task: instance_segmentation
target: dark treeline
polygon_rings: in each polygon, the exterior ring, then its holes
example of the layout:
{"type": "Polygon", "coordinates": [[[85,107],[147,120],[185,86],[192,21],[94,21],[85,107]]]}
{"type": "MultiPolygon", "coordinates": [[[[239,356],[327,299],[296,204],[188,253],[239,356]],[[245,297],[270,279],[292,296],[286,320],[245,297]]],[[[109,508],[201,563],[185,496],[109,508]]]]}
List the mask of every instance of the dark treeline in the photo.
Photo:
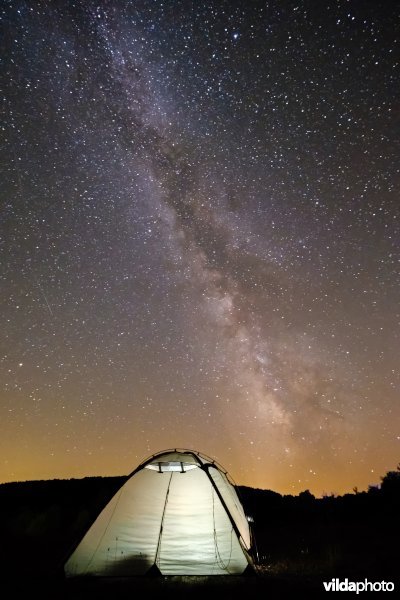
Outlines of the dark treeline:
{"type": "Polygon", "coordinates": [[[254,528],[260,562],[269,572],[306,575],[312,576],[322,572],[328,577],[379,578],[399,576],[400,552],[400,470],[387,473],[379,487],[371,486],[367,492],[359,492],[355,488],[354,493],[336,497],[332,495],[317,499],[307,490],[296,496],[282,496],[274,492],[243,487],[238,488],[247,513],[254,517],[254,528]]]}
{"type": "MultiPolygon", "coordinates": [[[[296,496],[283,496],[275,492],[244,487],[237,488],[247,513],[254,518],[253,527],[259,555],[261,571],[282,576],[312,576],[318,573],[327,577],[354,576],[374,578],[396,576],[399,563],[400,524],[398,515],[400,504],[400,471],[387,473],[379,487],[370,487],[368,491],[335,497],[330,495],[317,500],[308,490],[296,496]]],[[[3,576],[47,576],[62,575],[63,563],[101,510],[125,481],[125,477],[95,477],[82,479],[23,482],[0,485],[0,504],[2,517],[0,525],[0,571],[3,576]]]]}
{"type": "Polygon", "coordinates": [[[127,477],[89,477],[82,479],[37,481],[4,484],[0,485],[0,507],[3,517],[0,524],[0,573],[10,576],[16,575],[47,576],[61,575],[63,564],[70,553],[102,509],[125,481],[127,477]]]}

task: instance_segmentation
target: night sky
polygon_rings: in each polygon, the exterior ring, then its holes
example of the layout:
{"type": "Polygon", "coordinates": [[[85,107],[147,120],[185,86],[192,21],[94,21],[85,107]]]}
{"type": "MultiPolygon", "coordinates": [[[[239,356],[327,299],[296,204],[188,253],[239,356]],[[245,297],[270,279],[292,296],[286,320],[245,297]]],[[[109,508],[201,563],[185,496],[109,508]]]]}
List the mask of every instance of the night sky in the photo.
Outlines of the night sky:
{"type": "Polygon", "coordinates": [[[317,495],[363,489],[397,466],[400,456],[399,352],[400,129],[400,4],[396,1],[212,1],[180,0],[98,1],[12,1],[2,1],[2,133],[0,243],[0,481],[129,474],[144,457],[168,447],[191,447],[218,459],[238,483],[292,494],[308,488],[317,495]]]}

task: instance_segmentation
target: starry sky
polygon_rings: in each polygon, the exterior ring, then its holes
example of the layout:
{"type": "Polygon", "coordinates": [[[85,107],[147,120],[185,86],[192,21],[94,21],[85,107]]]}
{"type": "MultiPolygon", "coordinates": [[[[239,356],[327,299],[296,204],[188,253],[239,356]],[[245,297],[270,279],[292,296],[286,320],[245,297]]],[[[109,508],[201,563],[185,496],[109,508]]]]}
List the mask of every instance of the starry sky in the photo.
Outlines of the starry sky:
{"type": "Polygon", "coordinates": [[[197,449],[219,460],[238,483],[291,494],[308,488],[317,495],[365,489],[398,464],[400,452],[399,352],[400,64],[400,5],[394,1],[234,1],[230,0],[42,1],[11,0],[2,2],[2,133],[0,238],[0,481],[128,474],[148,455],[171,446],[197,449]]]}

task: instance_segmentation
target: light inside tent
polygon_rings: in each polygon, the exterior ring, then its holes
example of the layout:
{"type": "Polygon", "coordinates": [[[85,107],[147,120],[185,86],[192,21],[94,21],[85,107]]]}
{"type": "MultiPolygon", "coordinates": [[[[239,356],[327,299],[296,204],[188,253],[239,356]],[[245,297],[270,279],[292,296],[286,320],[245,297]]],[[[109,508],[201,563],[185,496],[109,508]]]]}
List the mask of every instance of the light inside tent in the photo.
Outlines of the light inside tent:
{"type": "Polygon", "coordinates": [[[232,485],[224,473],[213,463],[195,452],[174,450],[160,453],[148,459],[131,475],[96,519],[66,563],[65,572],[68,577],[86,575],[127,577],[148,574],[154,566],[164,575],[217,575],[242,574],[251,562],[247,552],[250,547],[250,533],[243,509],[232,485]]]}
{"type": "Polygon", "coordinates": [[[199,467],[195,464],[193,464],[175,461],[169,461],[167,462],[157,462],[151,463],[145,466],[146,469],[155,470],[161,473],[166,472],[179,472],[183,473],[199,467]]]}

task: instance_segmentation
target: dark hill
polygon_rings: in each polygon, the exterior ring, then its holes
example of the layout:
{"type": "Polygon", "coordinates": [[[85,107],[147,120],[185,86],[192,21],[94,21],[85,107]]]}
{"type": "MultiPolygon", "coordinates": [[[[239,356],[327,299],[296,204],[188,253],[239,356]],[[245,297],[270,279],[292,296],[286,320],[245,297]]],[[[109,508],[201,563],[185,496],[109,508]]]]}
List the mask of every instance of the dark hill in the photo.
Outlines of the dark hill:
{"type": "MultiPolygon", "coordinates": [[[[260,560],[260,570],[265,576],[280,577],[317,577],[319,581],[335,577],[345,577],[394,580],[398,572],[400,529],[398,515],[400,503],[400,471],[387,473],[379,488],[370,488],[368,492],[349,494],[339,497],[329,496],[317,500],[308,490],[297,496],[283,496],[275,492],[244,487],[238,489],[247,514],[254,518],[253,526],[260,560]]],[[[49,577],[61,575],[64,561],[101,510],[123,483],[126,477],[95,477],[79,479],[0,484],[0,504],[2,517],[0,527],[0,570],[3,577],[49,577]]]]}

